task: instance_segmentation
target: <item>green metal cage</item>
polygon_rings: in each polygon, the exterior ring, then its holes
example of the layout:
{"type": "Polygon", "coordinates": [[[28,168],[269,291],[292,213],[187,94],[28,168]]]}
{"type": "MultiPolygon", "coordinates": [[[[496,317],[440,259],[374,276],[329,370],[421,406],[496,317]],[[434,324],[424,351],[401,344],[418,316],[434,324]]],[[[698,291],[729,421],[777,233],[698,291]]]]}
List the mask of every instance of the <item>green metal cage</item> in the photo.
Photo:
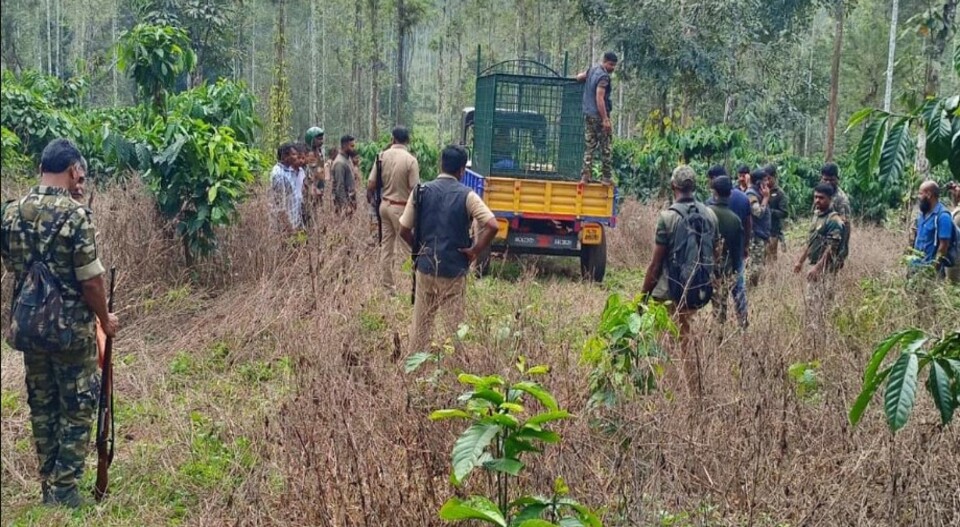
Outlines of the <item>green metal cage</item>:
{"type": "Polygon", "coordinates": [[[480,73],[477,80],[474,120],[474,139],[473,168],[482,175],[537,179],[574,180],[580,177],[584,147],[584,121],[581,108],[583,85],[574,79],[565,77],[543,64],[527,60],[502,62],[480,73]]]}

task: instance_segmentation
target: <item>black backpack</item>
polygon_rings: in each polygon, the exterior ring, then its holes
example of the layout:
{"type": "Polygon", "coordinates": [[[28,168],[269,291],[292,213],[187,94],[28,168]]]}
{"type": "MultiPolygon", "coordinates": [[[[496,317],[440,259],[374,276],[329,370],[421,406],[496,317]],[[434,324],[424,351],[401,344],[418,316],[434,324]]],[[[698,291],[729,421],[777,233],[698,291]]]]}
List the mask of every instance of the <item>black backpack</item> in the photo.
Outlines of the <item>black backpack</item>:
{"type": "Polygon", "coordinates": [[[698,309],[703,307],[711,300],[713,293],[712,279],[714,264],[714,234],[715,226],[703,215],[695,202],[675,204],[668,209],[681,216],[672,235],[670,251],[667,262],[667,272],[669,295],[679,308],[698,309]]]}
{"type": "MultiPolygon", "coordinates": [[[[40,251],[40,238],[34,229],[34,239],[33,250],[26,265],[27,273],[17,285],[13,298],[7,342],[13,349],[27,353],[47,352],[68,349],[74,338],[73,328],[62,320],[63,301],[61,291],[61,282],[46,263],[56,242],[56,238],[66,223],[77,209],[73,209],[60,215],[42,253],[40,251]]],[[[21,201],[18,205],[18,214],[20,229],[26,231],[27,225],[20,212],[21,201]]]]}

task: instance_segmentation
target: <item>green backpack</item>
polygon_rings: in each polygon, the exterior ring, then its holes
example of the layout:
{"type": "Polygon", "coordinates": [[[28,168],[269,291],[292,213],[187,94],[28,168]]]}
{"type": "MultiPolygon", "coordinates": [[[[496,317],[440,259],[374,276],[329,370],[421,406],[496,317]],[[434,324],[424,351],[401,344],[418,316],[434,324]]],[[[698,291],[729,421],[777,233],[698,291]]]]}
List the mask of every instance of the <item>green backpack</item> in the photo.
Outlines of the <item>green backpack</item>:
{"type": "MultiPolygon", "coordinates": [[[[40,236],[34,231],[33,250],[28,261],[26,274],[16,287],[11,310],[9,330],[6,340],[13,349],[27,353],[50,352],[69,348],[74,339],[73,328],[62,320],[63,303],[60,280],[51,270],[46,263],[55,244],[56,238],[76,209],[61,214],[56,223],[50,239],[46,241],[43,252],[40,252],[40,236]]],[[[26,232],[28,225],[23,219],[20,209],[21,202],[17,204],[20,229],[26,232]]]]}

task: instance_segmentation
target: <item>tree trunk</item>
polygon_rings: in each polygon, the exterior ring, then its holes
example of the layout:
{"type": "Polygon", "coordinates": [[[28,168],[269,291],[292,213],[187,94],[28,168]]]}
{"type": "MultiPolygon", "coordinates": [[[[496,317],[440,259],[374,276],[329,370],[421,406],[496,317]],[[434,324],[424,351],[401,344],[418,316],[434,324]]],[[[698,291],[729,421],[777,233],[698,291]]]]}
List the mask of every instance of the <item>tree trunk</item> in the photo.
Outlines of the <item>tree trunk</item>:
{"type": "Polygon", "coordinates": [[[326,60],[327,56],[326,47],[326,41],[325,10],[326,2],[319,2],[321,12],[320,15],[321,50],[320,65],[321,74],[320,83],[320,124],[326,120],[326,92],[325,88],[326,72],[326,60]]]}
{"type": "Polygon", "coordinates": [[[45,0],[46,14],[46,29],[47,39],[46,43],[47,47],[47,75],[53,75],[52,62],[52,32],[51,9],[50,0],[45,0]]]}
{"type": "Polygon", "coordinates": [[[899,0],[892,0],[892,7],[888,46],[888,57],[886,73],[886,78],[883,107],[884,111],[889,112],[891,107],[893,86],[894,67],[896,46],[899,4],[899,0]]]}
{"type": "MultiPolygon", "coordinates": [[[[308,30],[309,45],[311,61],[310,62],[310,88],[309,101],[311,126],[318,122],[319,115],[317,103],[318,75],[318,51],[316,31],[317,14],[318,2],[311,0],[308,6],[310,11],[309,15],[308,30]]],[[[312,148],[312,144],[307,146],[312,148]]]]}
{"type": "MultiPolygon", "coordinates": [[[[119,104],[119,92],[118,69],[118,54],[116,46],[113,46],[113,53],[112,75],[113,93],[113,107],[117,107],[119,104]]],[[[117,29],[119,13],[119,5],[118,1],[114,3],[114,15],[112,19],[112,41],[117,42],[117,29]]]]}
{"type": "Polygon", "coordinates": [[[55,64],[55,75],[59,78],[61,75],[62,55],[62,0],[56,0],[56,12],[55,16],[56,30],[56,41],[55,64]]]}
{"type": "Polygon", "coordinates": [[[370,118],[369,127],[371,140],[376,141],[379,133],[378,126],[379,104],[379,81],[380,61],[380,31],[378,22],[379,10],[379,4],[378,0],[368,0],[370,12],[370,30],[372,42],[371,62],[371,86],[369,110],[370,112],[370,118]]]}
{"type": "Polygon", "coordinates": [[[836,130],[839,109],[838,104],[839,80],[840,61],[842,50],[844,15],[844,8],[842,0],[840,0],[837,7],[835,36],[831,69],[831,79],[830,83],[826,146],[825,150],[825,161],[830,162],[834,161],[836,130]]]}
{"type": "Polygon", "coordinates": [[[394,114],[394,120],[396,124],[404,124],[402,119],[405,96],[405,77],[406,31],[404,20],[405,14],[405,0],[396,0],[397,12],[397,45],[396,68],[397,77],[396,82],[396,95],[394,98],[395,109],[394,114]]]}
{"type": "Polygon", "coordinates": [[[251,47],[250,58],[250,88],[252,93],[256,94],[256,20],[255,16],[251,16],[251,32],[250,30],[251,38],[250,43],[251,47]]]}
{"type": "Polygon", "coordinates": [[[945,0],[940,14],[943,24],[937,29],[931,30],[929,50],[927,60],[927,72],[925,86],[925,97],[934,97],[938,95],[940,82],[939,72],[935,64],[939,62],[953,35],[956,30],[956,17],[959,0],[945,0]]]}

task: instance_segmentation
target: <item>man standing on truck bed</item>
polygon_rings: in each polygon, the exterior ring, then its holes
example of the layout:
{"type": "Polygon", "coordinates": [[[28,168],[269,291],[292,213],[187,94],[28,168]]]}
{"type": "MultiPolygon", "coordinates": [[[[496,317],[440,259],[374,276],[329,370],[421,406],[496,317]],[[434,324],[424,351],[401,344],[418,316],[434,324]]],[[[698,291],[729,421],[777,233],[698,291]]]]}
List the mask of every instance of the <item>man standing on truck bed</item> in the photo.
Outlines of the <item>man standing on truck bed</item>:
{"type": "Polygon", "coordinates": [[[435,181],[416,186],[399,220],[401,237],[414,249],[415,289],[414,311],[410,339],[410,354],[425,351],[429,346],[435,316],[441,305],[445,316],[445,338],[452,335],[462,321],[466,288],[466,278],[471,262],[489,246],[497,232],[498,225],[493,214],[478,195],[460,182],[465,172],[468,155],[464,147],[449,145],[441,153],[441,173],[435,181]],[[476,240],[471,240],[470,229],[475,221],[480,228],[476,240]]]}
{"type": "Polygon", "coordinates": [[[612,123],[610,119],[612,84],[610,75],[615,71],[619,57],[613,52],[609,51],[603,54],[602,62],[593,66],[585,72],[578,74],[576,81],[586,83],[583,95],[582,108],[585,119],[585,147],[581,181],[588,184],[591,180],[594,157],[598,150],[601,158],[603,184],[612,184],[612,123]]]}
{"type": "MultiPolygon", "coordinates": [[[[399,221],[412,191],[420,181],[418,160],[409,152],[410,133],[406,127],[398,126],[392,130],[392,140],[390,146],[378,155],[378,159],[373,165],[367,185],[367,190],[371,195],[380,197],[380,203],[373,203],[377,208],[382,227],[381,254],[381,281],[384,287],[393,291],[395,286],[393,273],[395,246],[403,240],[399,238],[400,225],[399,221]]],[[[404,255],[409,251],[409,246],[403,244],[404,255]]]]}

